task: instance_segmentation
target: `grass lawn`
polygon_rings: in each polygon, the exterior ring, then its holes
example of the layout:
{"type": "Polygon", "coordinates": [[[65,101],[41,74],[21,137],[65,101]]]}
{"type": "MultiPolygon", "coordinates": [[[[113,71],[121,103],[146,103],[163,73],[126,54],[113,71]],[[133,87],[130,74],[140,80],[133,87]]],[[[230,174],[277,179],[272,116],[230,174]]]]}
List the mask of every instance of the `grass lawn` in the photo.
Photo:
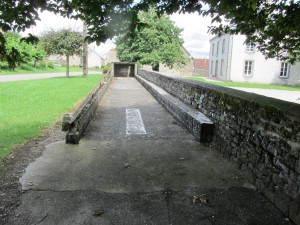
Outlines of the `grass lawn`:
{"type": "MultiPolygon", "coordinates": [[[[0,75],[9,75],[26,74],[43,73],[47,73],[62,72],[66,72],[66,67],[57,67],[52,69],[50,68],[46,68],[40,69],[32,68],[29,70],[23,70],[19,68],[17,68],[14,70],[0,70],[0,75]]],[[[80,67],[70,67],[70,72],[82,72],[83,69],[80,67]]],[[[92,68],[88,69],[92,71],[101,71],[100,69],[92,68]]]]}
{"type": "Polygon", "coordinates": [[[234,87],[251,88],[268,89],[281,90],[296,91],[300,91],[300,87],[292,86],[279,85],[263,84],[254,84],[238,82],[228,82],[210,81],[203,79],[205,78],[189,77],[188,79],[194,80],[206,83],[227,87],[234,87]]]}
{"type": "Polygon", "coordinates": [[[23,143],[29,139],[37,136],[41,133],[43,129],[52,125],[66,113],[72,110],[78,102],[85,98],[95,85],[104,76],[98,75],[89,75],[88,78],[75,77],[67,78],[55,78],[2,83],[0,83],[0,161],[14,150],[16,146],[23,143]]]}

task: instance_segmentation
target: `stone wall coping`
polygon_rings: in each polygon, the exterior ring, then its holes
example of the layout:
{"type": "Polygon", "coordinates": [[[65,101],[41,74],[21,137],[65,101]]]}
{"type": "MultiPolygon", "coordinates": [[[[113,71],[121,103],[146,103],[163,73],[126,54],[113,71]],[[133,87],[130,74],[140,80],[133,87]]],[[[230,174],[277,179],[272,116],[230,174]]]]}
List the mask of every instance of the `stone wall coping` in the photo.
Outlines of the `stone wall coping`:
{"type": "Polygon", "coordinates": [[[62,124],[62,130],[67,132],[66,135],[66,144],[78,144],[81,137],[86,128],[93,116],[103,95],[107,89],[112,80],[112,76],[108,74],[106,78],[101,80],[80,105],[73,113],[64,114],[62,124]]]}
{"type": "Polygon", "coordinates": [[[272,106],[291,115],[300,117],[300,104],[289,102],[282,100],[269,97],[253,93],[246,92],[239,90],[206,83],[199,81],[190,80],[182,78],[168,76],[154,71],[150,71],[139,69],[142,71],[144,71],[148,73],[153,73],[158,75],[167,79],[170,79],[177,80],[192,87],[192,88],[196,88],[200,87],[204,89],[216,91],[235,96],[242,99],[255,102],[263,106],[272,106]]]}

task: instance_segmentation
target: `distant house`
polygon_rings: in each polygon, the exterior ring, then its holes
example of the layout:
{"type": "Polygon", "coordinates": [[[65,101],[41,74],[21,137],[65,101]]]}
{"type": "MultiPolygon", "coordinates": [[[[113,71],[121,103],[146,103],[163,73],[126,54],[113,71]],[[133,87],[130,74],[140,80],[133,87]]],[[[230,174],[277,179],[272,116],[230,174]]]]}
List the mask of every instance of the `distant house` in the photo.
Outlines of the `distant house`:
{"type": "MultiPolygon", "coordinates": [[[[89,45],[88,52],[88,67],[91,68],[101,68],[105,63],[105,61],[103,57],[101,56],[96,52],[94,47],[90,47],[89,45]]],[[[66,65],[66,58],[65,56],[55,55],[49,55],[46,60],[49,61],[50,61],[56,64],[62,65],[66,65]]],[[[69,62],[71,67],[72,66],[82,66],[82,56],[74,55],[75,56],[71,56],[69,62]]]]}
{"type": "MultiPolygon", "coordinates": [[[[91,68],[101,68],[101,66],[105,65],[105,59],[99,54],[95,51],[95,47],[89,47],[88,63],[88,67],[91,68]]],[[[81,63],[82,65],[82,62],[81,63]]]]}
{"type": "Polygon", "coordinates": [[[105,61],[105,65],[113,62],[120,62],[120,61],[117,56],[116,50],[115,48],[111,48],[104,56],[105,61]]]}
{"type": "MultiPolygon", "coordinates": [[[[160,64],[159,68],[159,72],[164,73],[169,75],[180,76],[193,76],[193,58],[189,52],[188,53],[187,49],[182,46],[182,51],[186,60],[186,63],[187,64],[178,66],[176,65],[171,69],[163,64],[160,64]]],[[[151,66],[145,65],[142,67],[150,71],[152,69],[151,66]]]]}
{"type": "Polygon", "coordinates": [[[192,59],[193,61],[193,75],[195,76],[199,75],[197,76],[206,76],[208,75],[209,63],[209,59],[205,58],[194,58],[192,59]]]}
{"type": "Polygon", "coordinates": [[[300,85],[300,62],[293,65],[283,61],[279,61],[275,59],[265,59],[264,55],[259,51],[253,43],[245,44],[246,37],[243,35],[234,35],[227,34],[220,36],[216,36],[210,40],[210,54],[209,77],[213,77],[223,81],[246,82],[253,83],[276,84],[300,85]]]}

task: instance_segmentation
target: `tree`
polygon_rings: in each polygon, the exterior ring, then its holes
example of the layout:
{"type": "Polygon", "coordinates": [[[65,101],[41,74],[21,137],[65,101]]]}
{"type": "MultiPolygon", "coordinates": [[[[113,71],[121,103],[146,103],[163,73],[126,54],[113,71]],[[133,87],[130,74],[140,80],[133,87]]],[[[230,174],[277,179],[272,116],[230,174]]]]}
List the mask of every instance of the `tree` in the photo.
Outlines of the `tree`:
{"type": "Polygon", "coordinates": [[[171,68],[176,64],[181,65],[185,64],[185,60],[182,49],[183,40],[180,37],[182,29],[175,26],[173,22],[165,15],[158,16],[154,9],[152,9],[147,12],[140,12],[138,15],[139,20],[144,24],[140,29],[135,29],[132,33],[132,31],[120,36],[116,40],[116,49],[118,57],[121,61],[137,62],[144,65],[151,65],[153,70],[158,71],[159,69],[159,64],[162,63],[171,68]]]}
{"type": "Polygon", "coordinates": [[[19,34],[12,32],[6,32],[3,37],[4,37],[3,42],[4,40],[4,47],[3,51],[6,53],[2,55],[1,61],[5,61],[7,62],[10,69],[15,69],[17,65],[21,63],[27,63],[25,64],[32,63],[33,61],[34,65],[36,65],[36,61],[41,60],[42,60],[44,56],[44,52],[41,48],[39,44],[29,44],[25,42],[19,34]]]}
{"type": "MultiPolygon", "coordinates": [[[[197,12],[202,15],[210,15],[213,21],[226,22],[226,25],[223,24],[209,28],[211,33],[217,34],[225,32],[228,33],[239,33],[247,35],[247,42],[255,42],[260,50],[268,57],[275,57],[293,62],[300,56],[300,37],[299,33],[300,27],[300,0],[245,0],[241,1],[221,0],[192,0],[188,1],[182,0],[141,0],[137,2],[133,0],[116,0],[112,1],[100,0],[91,1],[89,0],[55,1],[45,0],[37,1],[25,0],[21,1],[11,0],[2,0],[0,7],[0,30],[4,31],[11,30],[23,30],[33,25],[38,18],[38,9],[47,10],[58,13],[64,16],[80,19],[88,23],[88,40],[93,41],[102,42],[124,32],[128,27],[123,24],[130,20],[130,27],[133,31],[139,24],[137,13],[141,10],[148,10],[150,6],[154,7],[161,13],[171,14],[175,12],[188,13],[193,12],[197,12]],[[287,49],[289,54],[283,54],[287,49]],[[202,7],[205,3],[208,7],[202,7]]],[[[0,45],[2,35],[0,31],[0,45]]]]}
{"type": "Polygon", "coordinates": [[[48,55],[54,54],[57,55],[61,55],[66,57],[67,64],[66,67],[66,76],[69,77],[69,60],[70,56],[79,55],[83,54],[82,53],[83,38],[82,33],[74,31],[70,29],[60,29],[62,30],[54,31],[56,30],[51,30],[43,34],[41,38],[41,43],[44,49],[48,55]]]}

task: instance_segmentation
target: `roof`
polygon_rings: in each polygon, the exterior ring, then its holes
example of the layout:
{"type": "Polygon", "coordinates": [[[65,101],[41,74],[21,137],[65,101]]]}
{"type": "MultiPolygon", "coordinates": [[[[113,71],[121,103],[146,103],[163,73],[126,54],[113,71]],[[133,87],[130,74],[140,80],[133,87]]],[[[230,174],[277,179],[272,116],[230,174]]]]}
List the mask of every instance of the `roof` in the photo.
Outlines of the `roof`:
{"type": "Polygon", "coordinates": [[[182,45],[182,47],[183,51],[187,54],[189,58],[192,58],[192,56],[186,48],[182,45]]]}
{"type": "Polygon", "coordinates": [[[97,52],[96,52],[94,47],[90,47],[89,45],[88,49],[90,53],[91,52],[95,54],[97,56],[103,60],[105,59],[97,52]]]}
{"type": "Polygon", "coordinates": [[[194,69],[204,70],[208,70],[209,66],[209,59],[205,58],[193,58],[193,65],[194,69]]]}

